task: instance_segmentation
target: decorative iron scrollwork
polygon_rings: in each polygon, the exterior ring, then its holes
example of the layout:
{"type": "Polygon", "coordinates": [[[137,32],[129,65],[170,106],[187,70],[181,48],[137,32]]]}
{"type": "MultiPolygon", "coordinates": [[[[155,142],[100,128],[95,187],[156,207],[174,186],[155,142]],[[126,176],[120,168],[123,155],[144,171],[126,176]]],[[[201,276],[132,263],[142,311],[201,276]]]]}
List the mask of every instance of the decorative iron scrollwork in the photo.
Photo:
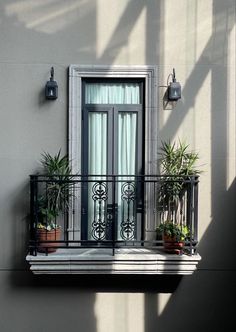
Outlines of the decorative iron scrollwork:
{"type": "Polygon", "coordinates": [[[130,181],[123,183],[121,187],[121,197],[122,201],[121,212],[121,216],[122,220],[120,226],[121,227],[120,231],[120,235],[123,240],[132,240],[135,238],[136,228],[136,214],[135,210],[136,194],[136,190],[135,183],[130,181]]]}
{"type": "Polygon", "coordinates": [[[92,229],[91,231],[93,239],[100,241],[105,239],[107,234],[108,221],[107,218],[106,213],[107,207],[108,191],[107,184],[104,182],[100,181],[93,184],[92,188],[93,210],[93,216],[92,229]]]}
{"type": "Polygon", "coordinates": [[[104,182],[99,181],[99,182],[94,183],[93,188],[92,186],[92,191],[93,195],[92,198],[94,201],[106,201],[108,196],[107,195],[107,184],[104,182]]]}

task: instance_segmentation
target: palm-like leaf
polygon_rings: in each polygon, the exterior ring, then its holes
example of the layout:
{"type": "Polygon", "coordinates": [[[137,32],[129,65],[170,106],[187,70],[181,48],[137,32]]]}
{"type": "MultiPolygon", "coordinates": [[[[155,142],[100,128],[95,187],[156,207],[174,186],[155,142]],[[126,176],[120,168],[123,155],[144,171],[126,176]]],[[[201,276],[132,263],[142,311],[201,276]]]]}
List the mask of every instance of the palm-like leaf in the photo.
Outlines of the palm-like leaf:
{"type": "Polygon", "coordinates": [[[46,219],[46,223],[55,223],[56,218],[58,217],[61,212],[67,211],[71,203],[71,199],[74,195],[73,194],[73,190],[74,186],[73,179],[71,167],[67,155],[61,157],[61,149],[54,157],[45,151],[42,155],[41,163],[44,169],[44,171],[47,177],[46,187],[40,199],[39,207],[42,218],[46,219]]]}
{"type": "Polygon", "coordinates": [[[200,173],[196,168],[196,163],[199,158],[197,153],[188,151],[188,145],[183,142],[179,141],[179,145],[174,142],[172,145],[169,140],[169,142],[162,142],[162,145],[160,149],[160,154],[161,158],[160,161],[161,173],[166,176],[160,186],[159,193],[159,202],[163,207],[169,211],[168,215],[170,216],[173,209],[177,211],[179,203],[184,193],[184,181],[183,176],[190,176],[195,175],[200,173]]]}

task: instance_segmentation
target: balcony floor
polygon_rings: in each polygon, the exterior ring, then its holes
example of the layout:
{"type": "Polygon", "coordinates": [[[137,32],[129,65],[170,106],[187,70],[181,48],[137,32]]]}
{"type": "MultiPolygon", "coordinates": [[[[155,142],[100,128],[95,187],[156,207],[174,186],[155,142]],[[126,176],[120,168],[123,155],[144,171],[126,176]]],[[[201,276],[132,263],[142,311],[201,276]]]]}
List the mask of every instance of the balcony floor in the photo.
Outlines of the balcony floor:
{"type": "Polygon", "coordinates": [[[198,262],[202,259],[199,254],[189,255],[182,255],[168,254],[161,250],[142,248],[127,248],[115,249],[113,256],[112,249],[106,248],[85,248],[81,249],[69,248],[65,249],[59,249],[54,253],[46,255],[42,253],[38,253],[37,256],[27,255],[26,260],[29,262],[31,271],[35,274],[124,274],[161,275],[165,274],[172,275],[190,275],[196,270],[198,262]]]}

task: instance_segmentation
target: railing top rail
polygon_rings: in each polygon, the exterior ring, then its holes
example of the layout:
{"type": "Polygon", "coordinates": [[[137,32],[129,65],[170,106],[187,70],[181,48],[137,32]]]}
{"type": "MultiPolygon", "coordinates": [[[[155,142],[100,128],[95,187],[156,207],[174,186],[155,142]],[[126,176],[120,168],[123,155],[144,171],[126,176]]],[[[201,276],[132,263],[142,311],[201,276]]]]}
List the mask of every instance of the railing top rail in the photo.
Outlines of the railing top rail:
{"type": "Polygon", "coordinates": [[[117,183],[128,182],[151,183],[158,183],[156,184],[166,183],[171,182],[169,183],[179,182],[197,184],[199,181],[199,176],[197,175],[186,176],[160,175],[68,175],[70,176],[62,175],[42,175],[39,174],[35,175],[30,175],[30,181],[33,183],[48,183],[53,182],[68,183],[90,183],[94,182],[117,183]]]}
{"type": "Polygon", "coordinates": [[[128,174],[130,175],[124,174],[125,175],[111,174],[89,174],[85,175],[75,174],[70,175],[58,174],[53,175],[43,174],[31,174],[30,177],[31,179],[35,178],[35,179],[39,178],[43,178],[54,179],[58,177],[58,178],[73,179],[79,178],[87,180],[89,178],[98,178],[102,180],[113,179],[118,179],[123,178],[132,180],[133,178],[138,179],[156,179],[175,180],[177,181],[181,179],[187,180],[191,179],[198,179],[200,175],[171,175],[173,174],[165,175],[159,175],[161,174],[153,175],[136,175],[128,174]]]}

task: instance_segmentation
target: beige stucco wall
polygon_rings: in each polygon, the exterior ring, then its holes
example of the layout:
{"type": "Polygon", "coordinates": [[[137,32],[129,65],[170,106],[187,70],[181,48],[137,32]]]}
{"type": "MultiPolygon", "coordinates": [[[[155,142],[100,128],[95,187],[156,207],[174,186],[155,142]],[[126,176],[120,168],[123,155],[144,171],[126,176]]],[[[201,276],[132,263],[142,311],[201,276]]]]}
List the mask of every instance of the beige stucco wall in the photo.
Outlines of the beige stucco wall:
{"type": "Polygon", "coordinates": [[[235,157],[236,149],[235,120],[235,0],[63,0],[2,0],[0,4],[0,198],[0,306],[0,332],[23,331],[77,331],[82,330],[90,332],[118,331],[131,332],[169,331],[174,325],[176,332],[188,327],[193,331],[223,331],[233,320],[233,301],[236,291],[236,275],[234,234],[236,230],[235,219],[236,210],[235,157]],[[194,275],[182,278],[158,277],[50,277],[32,277],[25,263],[27,220],[29,209],[29,174],[35,171],[42,151],[56,152],[61,147],[64,152],[67,148],[68,66],[73,64],[137,65],[150,64],[159,66],[159,99],[158,122],[159,139],[184,139],[199,153],[202,170],[199,198],[199,251],[202,257],[199,269],[194,275]],[[182,99],[174,106],[169,104],[164,107],[163,100],[167,78],[174,66],[182,88],[182,99]],[[43,90],[53,64],[55,71],[55,77],[59,85],[59,99],[54,102],[45,102],[43,90]]]}

